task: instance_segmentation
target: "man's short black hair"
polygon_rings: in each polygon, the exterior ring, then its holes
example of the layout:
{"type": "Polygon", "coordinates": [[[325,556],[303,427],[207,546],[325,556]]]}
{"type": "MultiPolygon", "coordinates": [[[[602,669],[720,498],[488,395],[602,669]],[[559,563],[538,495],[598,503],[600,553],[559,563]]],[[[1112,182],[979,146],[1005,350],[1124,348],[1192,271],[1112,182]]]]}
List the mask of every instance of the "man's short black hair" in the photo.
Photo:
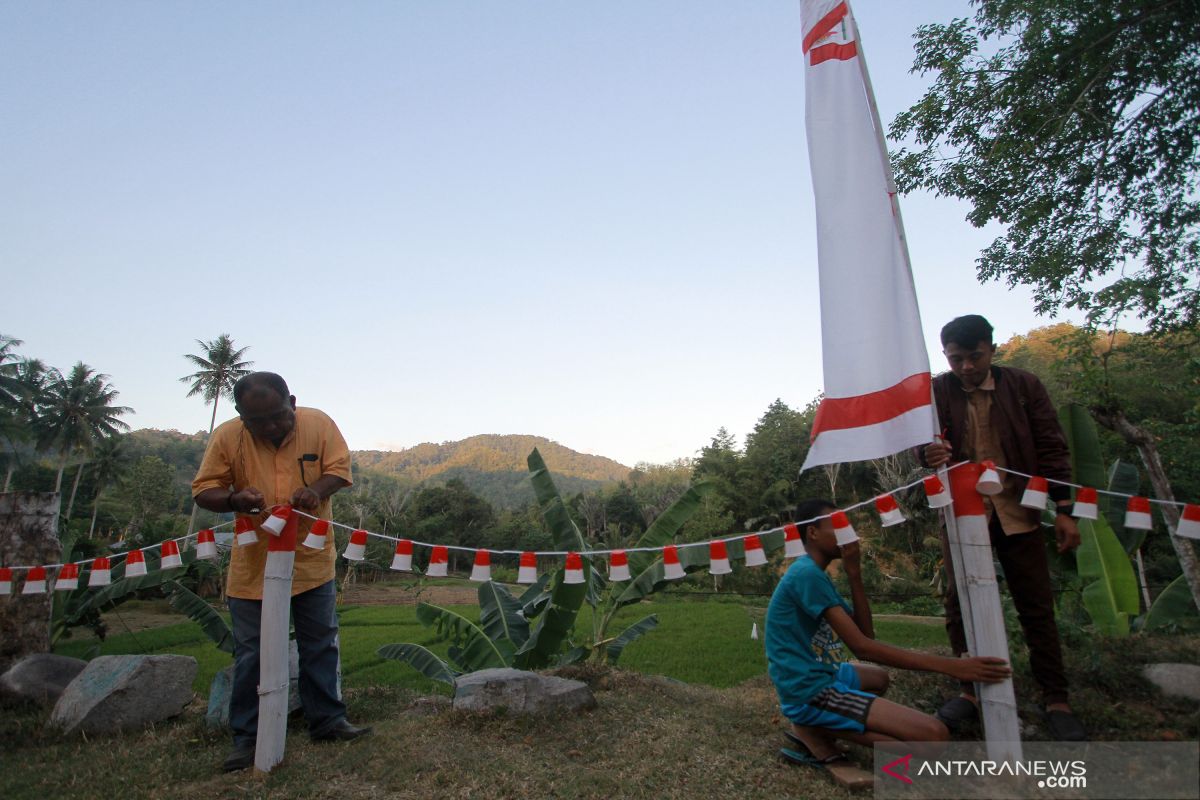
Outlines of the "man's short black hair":
{"type": "Polygon", "coordinates": [[[993,328],[986,318],[976,313],[955,318],[944,326],[941,331],[941,342],[943,346],[952,343],[969,350],[980,342],[993,343],[993,328]]]}
{"type": "Polygon", "coordinates": [[[812,498],[801,501],[796,507],[794,518],[797,521],[802,541],[807,542],[807,529],[809,525],[817,525],[817,522],[811,522],[816,518],[837,510],[837,506],[824,498],[812,498]]]}
{"type": "Polygon", "coordinates": [[[278,393],[285,402],[291,395],[285,380],[279,375],[271,372],[259,371],[244,376],[235,383],[233,390],[235,404],[239,404],[246,393],[255,388],[266,387],[278,393]]]}

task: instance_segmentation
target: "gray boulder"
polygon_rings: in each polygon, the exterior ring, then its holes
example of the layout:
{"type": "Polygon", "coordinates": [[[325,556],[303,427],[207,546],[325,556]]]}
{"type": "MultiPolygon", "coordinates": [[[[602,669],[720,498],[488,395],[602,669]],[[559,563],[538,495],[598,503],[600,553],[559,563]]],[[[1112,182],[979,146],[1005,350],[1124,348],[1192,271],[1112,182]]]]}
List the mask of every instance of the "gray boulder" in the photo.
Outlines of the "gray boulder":
{"type": "MultiPolygon", "coordinates": [[[[210,727],[226,729],[229,725],[230,705],[233,675],[233,664],[216,673],[211,683],[206,714],[206,722],[210,727]]],[[[289,694],[288,713],[292,714],[302,708],[298,689],[299,659],[296,641],[292,639],[290,643],[289,658],[289,694]]]]}
{"type": "Polygon", "coordinates": [[[15,664],[0,677],[0,695],[14,699],[50,705],[57,701],[68,684],[86,668],[87,662],[80,659],[47,653],[41,653],[28,656],[15,664]]]}
{"type": "Polygon", "coordinates": [[[52,711],[50,723],[67,733],[80,732],[93,735],[140,729],[178,715],[193,697],[191,685],[197,671],[197,662],[193,657],[172,655],[117,655],[97,657],[67,686],[52,711]]]}
{"type": "Polygon", "coordinates": [[[1193,700],[1200,701],[1200,666],[1184,663],[1159,663],[1145,666],[1143,670],[1144,677],[1159,688],[1164,694],[1183,697],[1193,700]]]}
{"type": "Polygon", "coordinates": [[[456,680],[453,708],[460,711],[489,711],[520,715],[574,712],[595,707],[596,701],[589,687],[583,682],[509,668],[495,668],[465,674],[456,680]]]}

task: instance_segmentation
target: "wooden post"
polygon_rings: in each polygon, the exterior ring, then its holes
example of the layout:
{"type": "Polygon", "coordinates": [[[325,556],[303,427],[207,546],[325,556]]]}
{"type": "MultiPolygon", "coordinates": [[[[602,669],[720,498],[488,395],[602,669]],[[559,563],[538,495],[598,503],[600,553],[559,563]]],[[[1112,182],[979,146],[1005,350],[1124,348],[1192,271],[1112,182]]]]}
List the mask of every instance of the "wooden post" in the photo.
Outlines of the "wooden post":
{"type": "MultiPolygon", "coordinates": [[[[57,563],[63,551],[57,533],[60,495],[56,493],[15,492],[0,494],[0,566],[35,566],[57,563]]],[[[46,594],[22,595],[25,570],[15,572],[11,596],[0,597],[0,672],[6,670],[9,665],[29,654],[49,652],[51,644],[50,633],[52,603],[49,586],[46,594]]]]}
{"type": "Polygon", "coordinates": [[[289,653],[288,636],[291,593],[298,523],[298,515],[290,508],[285,525],[280,535],[270,535],[265,570],[260,622],[260,652],[259,711],[254,768],[261,773],[267,773],[283,760],[285,752],[289,688],[289,653]]]}

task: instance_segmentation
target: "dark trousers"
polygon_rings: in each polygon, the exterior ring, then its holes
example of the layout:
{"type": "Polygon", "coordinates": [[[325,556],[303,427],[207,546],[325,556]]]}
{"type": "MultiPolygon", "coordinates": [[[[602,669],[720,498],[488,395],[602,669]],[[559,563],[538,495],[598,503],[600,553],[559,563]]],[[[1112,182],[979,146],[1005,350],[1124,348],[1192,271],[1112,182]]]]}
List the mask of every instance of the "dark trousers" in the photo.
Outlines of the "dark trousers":
{"type": "MultiPolygon", "coordinates": [[[[345,718],[346,710],[338,689],[338,627],[335,606],[336,584],[332,581],[291,597],[291,612],[299,653],[299,693],[310,734],[318,736],[333,728],[345,718]]],[[[255,746],[257,731],[261,601],[229,597],[228,604],[233,624],[235,662],[230,707],[230,721],[235,746],[255,746]]]]}
{"type": "MultiPolygon", "coordinates": [[[[1041,529],[1025,534],[1005,535],[997,515],[993,514],[989,527],[991,543],[1003,569],[1005,582],[1012,597],[1030,654],[1031,671],[1042,689],[1044,704],[1067,702],[1068,691],[1058,631],[1054,616],[1054,601],[1044,537],[1041,529]]],[[[946,627],[954,654],[960,655],[968,650],[947,536],[943,529],[941,540],[948,585],[945,601],[946,627]]],[[[963,691],[972,696],[975,692],[973,683],[963,683],[963,691]]]]}

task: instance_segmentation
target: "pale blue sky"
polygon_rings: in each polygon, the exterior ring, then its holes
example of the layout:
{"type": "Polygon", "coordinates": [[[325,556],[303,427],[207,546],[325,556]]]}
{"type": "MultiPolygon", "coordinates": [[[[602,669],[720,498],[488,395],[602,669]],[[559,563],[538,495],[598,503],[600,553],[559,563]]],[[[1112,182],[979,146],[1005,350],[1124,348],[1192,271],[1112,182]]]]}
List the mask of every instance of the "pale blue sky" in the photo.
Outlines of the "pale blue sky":
{"type": "MultiPolygon", "coordinates": [[[[743,437],[775,397],[800,408],[822,388],[813,208],[805,141],[798,0],[634,2],[357,2],[0,3],[0,261],[5,295],[0,332],[26,340],[22,351],[65,369],[79,359],[110,375],[136,426],[205,430],[210,412],[175,379],[190,371],[181,355],[225,331],[247,346],[258,367],[283,373],[301,402],[334,415],[353,448],[399,448],[486,433],[532,433],[630,464],[694,455],[722,425],[743,437]]],[[[936,331],[959,313],[985,312],[1002,339],[1040,324],[1027,291],[976,284],[973,261],[991,235],[971,228],[955,202],[920,195],[902,201],[928,342],[940,370],[936,331]]],[[[920,96],[926,80],[909,74],[916,26],[970,13],[966,0],[903,3],[861,0],[855,8],[884,123],[920,96]]]]}

